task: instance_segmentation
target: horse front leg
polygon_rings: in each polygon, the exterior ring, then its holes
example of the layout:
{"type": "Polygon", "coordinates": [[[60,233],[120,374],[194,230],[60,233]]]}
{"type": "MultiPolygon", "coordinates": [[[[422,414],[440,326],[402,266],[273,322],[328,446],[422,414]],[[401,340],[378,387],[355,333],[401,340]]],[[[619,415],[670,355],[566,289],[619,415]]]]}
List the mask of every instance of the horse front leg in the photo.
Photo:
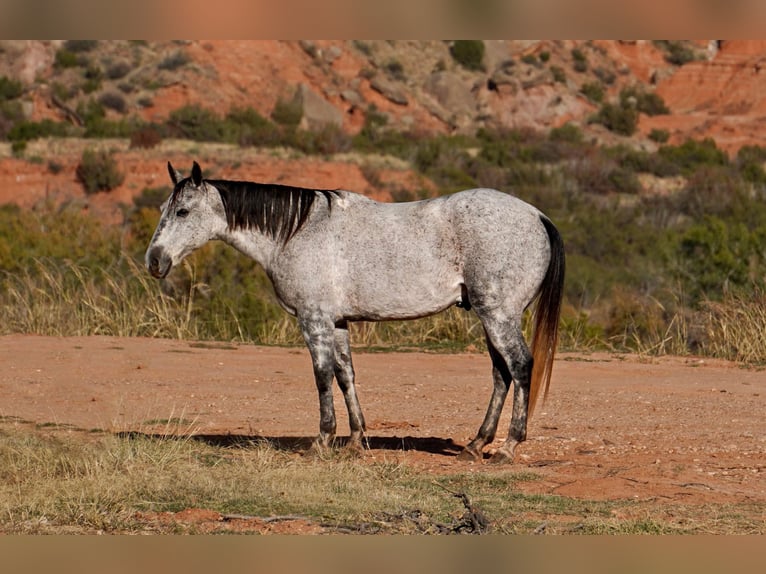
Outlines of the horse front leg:
{"type": "Polygon", "coordinates": [[[311,356],[316,386],[318,391],[320,414],[319,434],[314,443],[316,447],[321,448],[329,447],[333,442],[336,431],[336,421],[332,391],[332,385],[334,374],[334,326],[332,321],[320,316],[313,315],[306,317],[299,317],[299,324],[305,341],[311,356]]]}
{"type": "Polygon", "coordinates": [[[352,362],[349,335],[347,326],[345,322],[336,326],[334,333],[335,347],[334,361],[335,359],[334,370],[336,379],[343,394],[349,417],[350,435],[348,447],[352,450],[361,452],[363,435],[366,428],[363,414],[356,393],[354,381],[355,376],[352,362]]]}

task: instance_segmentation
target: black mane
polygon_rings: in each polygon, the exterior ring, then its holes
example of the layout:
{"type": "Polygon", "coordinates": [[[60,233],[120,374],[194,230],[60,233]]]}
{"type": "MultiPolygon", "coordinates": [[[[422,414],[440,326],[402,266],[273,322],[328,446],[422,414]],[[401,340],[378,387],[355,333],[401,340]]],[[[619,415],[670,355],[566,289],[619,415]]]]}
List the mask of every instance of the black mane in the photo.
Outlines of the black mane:
{"type": "Polygon", "coordinates": [[[314,190],[275,184],[264,184],[241,181],[217,180],[205,180],[218,190],[223,203],[229,228],[233,230],[238,229],[255,229],[285,243],[302,228],[315,202],[320,196],[327,200],[329,210],[332,206],[332,198],[337,192],[329,190],[314,190]]]}

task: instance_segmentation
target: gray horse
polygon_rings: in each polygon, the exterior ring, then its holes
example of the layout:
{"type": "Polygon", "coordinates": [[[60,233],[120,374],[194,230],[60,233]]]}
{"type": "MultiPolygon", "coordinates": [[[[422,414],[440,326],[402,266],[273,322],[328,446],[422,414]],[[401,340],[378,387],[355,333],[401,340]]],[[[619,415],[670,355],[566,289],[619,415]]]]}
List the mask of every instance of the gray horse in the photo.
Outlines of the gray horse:
{"type": "Polygon", "coordinates": [[[565,263],[562,239],[551,221],[534,207],[510,195],[491,189],[475,189],[424,201],[391,204],[381,203],[348,191],[315,190],[248,182],[204,179],[196,161],[187,179],[167,163],[174,190],[162,208],[162,215],[146,253],[146,267],[155,278],[163,278],[187,255],[212,239],[222,240],[258,262],[268,274],[282,308],[296,317],[311,356],[320,405],[320,431],[315,443],[317,448],[329,446],[335,437],[336,421],[332,396],[333,377],[337,380],[347,406],[350,429],[349,447],[361,449],[365,423],[355,389],[348,330],[348,322],[419,318],[443,311],[453,305],[474,310],[483,325],[493,368],[494,387],[486,415],[476,437],[460,452],[461,459],[482,459],[482,449],[494,439],[506,395],[514,382],[512,418],[508,437],[491,459],[496,462],[512,461],[516,445],[526,439],[527,423],[541,390],[547,395],[557,341],[565,263]],[[531,353],[522,335],[522,314],[537,297],[531,353]]]}

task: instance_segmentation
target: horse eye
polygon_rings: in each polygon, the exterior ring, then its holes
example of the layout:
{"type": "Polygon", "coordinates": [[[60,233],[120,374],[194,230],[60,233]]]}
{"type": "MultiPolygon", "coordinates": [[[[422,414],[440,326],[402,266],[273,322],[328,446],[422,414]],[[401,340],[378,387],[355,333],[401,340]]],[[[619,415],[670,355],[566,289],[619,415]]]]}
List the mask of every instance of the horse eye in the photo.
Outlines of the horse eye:
{"type": "Polygon", "coordinates": [[[184,218],[189,215],[189,210],[187,209],[183,209],[183,208],[176,211],[176,216],[180,218],[184,218]]]}

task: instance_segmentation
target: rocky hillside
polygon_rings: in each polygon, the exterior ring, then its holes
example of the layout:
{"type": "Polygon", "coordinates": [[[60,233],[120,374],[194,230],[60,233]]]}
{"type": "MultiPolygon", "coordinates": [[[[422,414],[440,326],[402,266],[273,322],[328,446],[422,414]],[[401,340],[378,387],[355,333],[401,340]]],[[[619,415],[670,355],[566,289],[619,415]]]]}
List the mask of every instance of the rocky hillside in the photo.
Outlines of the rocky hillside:
{"type": "Polygon", "coordinates": [[[702,41],[682,43],[594,41],[483,41],[483,54],[455,50],[455,43],[428,41],[213,41],[150,42],[110,41],[74,45],[56,41],[4,41],[0,46],[0,75],[20,80],[25,87],[24,112],[29,118],[76,119],[68,111],[90,98],[103,102],[111,115],[134,115],[148,121],[162,121],[172,110],[187,104],[198,104],[223,113],[234,106],[250,106],[268,118],[279,101],[300,103],[304,127],[335,123],[351,134],[360,130],[371,109],[384,114],[392,128],[432,133],[472,132],[481,127],[528,127],[544,130],[570,121],[584,126],[605,139],[602,127],[587,123],[600,104],[583,86],[600,86],[604,101],[613,100],[624,87],[638,85],[661,96],[671,113],[659,116],[640,116],[638,140],[656,128],[669,130],[671,141],[712,135],[722,148],[735,149],[744,143],[761,143],[757,132],[766,115],[761,67],[766,56],[766,41],[702,41]]]}
{"type": "MultiPolygon", "coordinates": [[[[95,105],[107,119],[162,123],[177,109],[194,104],[223,115],[233,108],[252,108],[267,119],[279,113],[297,113],[301,128],[316,130],[332,125],[348,134],[356,134],[373,120],[389,129],[416,134],[472,134],[481,128],[529,128],[543,131],[571,122],[595,141],[655,149],[659,140],[678,144],[690,138],[714,137],[718,146],[731,154],[744,144],[761,144],[760,130],[766,121],[766,69],[766,41],[629,42],[607,41],[495,41],[471,42],[403,41],[152,41],[0,41],[0,79],[9,90],[21,89],[15,114],[36,122],[47,120],[80,127],[95,105]],[[603,107],[638,107],[637,122],[626,130],[608,123],[603,107]],[[649,94],[665,106],[648,111],[635,101],[649,94]]],[[[13,157],[10,144],[0,142],[0,199],[30,205],[51,193],[70,199],[82,194],[72,176],[82,146],[74,143],[43,152],[32,140],[26,157],[13,157]],[[49,160],[51,153],[60,155],[55,171],[27,160],[32,155],[49,160]]],[[[357,160],[332,158],[293,161],[259,156],[252,149],[248,154],[217,150],[207,155],[233,154],[217,175],[267,179],[306,186],[319,179],[323,185],[345,187],[385,197],[387,193],[357,160]]],[[[154,150],[129,151],[126,141],[108,144],[118,150],[127,182],[111,196],[126,202],[144,187],[164,183],[164,159],[189,163],[189,156],[201,150],[164,146],[154,150]]],[[[413,188],[429,187],[405,166],[386,164],[386,178],[413,188]]],[[[5,107],[0,115],[0,136],[6,137],[12,123],[5,107]]]]}

